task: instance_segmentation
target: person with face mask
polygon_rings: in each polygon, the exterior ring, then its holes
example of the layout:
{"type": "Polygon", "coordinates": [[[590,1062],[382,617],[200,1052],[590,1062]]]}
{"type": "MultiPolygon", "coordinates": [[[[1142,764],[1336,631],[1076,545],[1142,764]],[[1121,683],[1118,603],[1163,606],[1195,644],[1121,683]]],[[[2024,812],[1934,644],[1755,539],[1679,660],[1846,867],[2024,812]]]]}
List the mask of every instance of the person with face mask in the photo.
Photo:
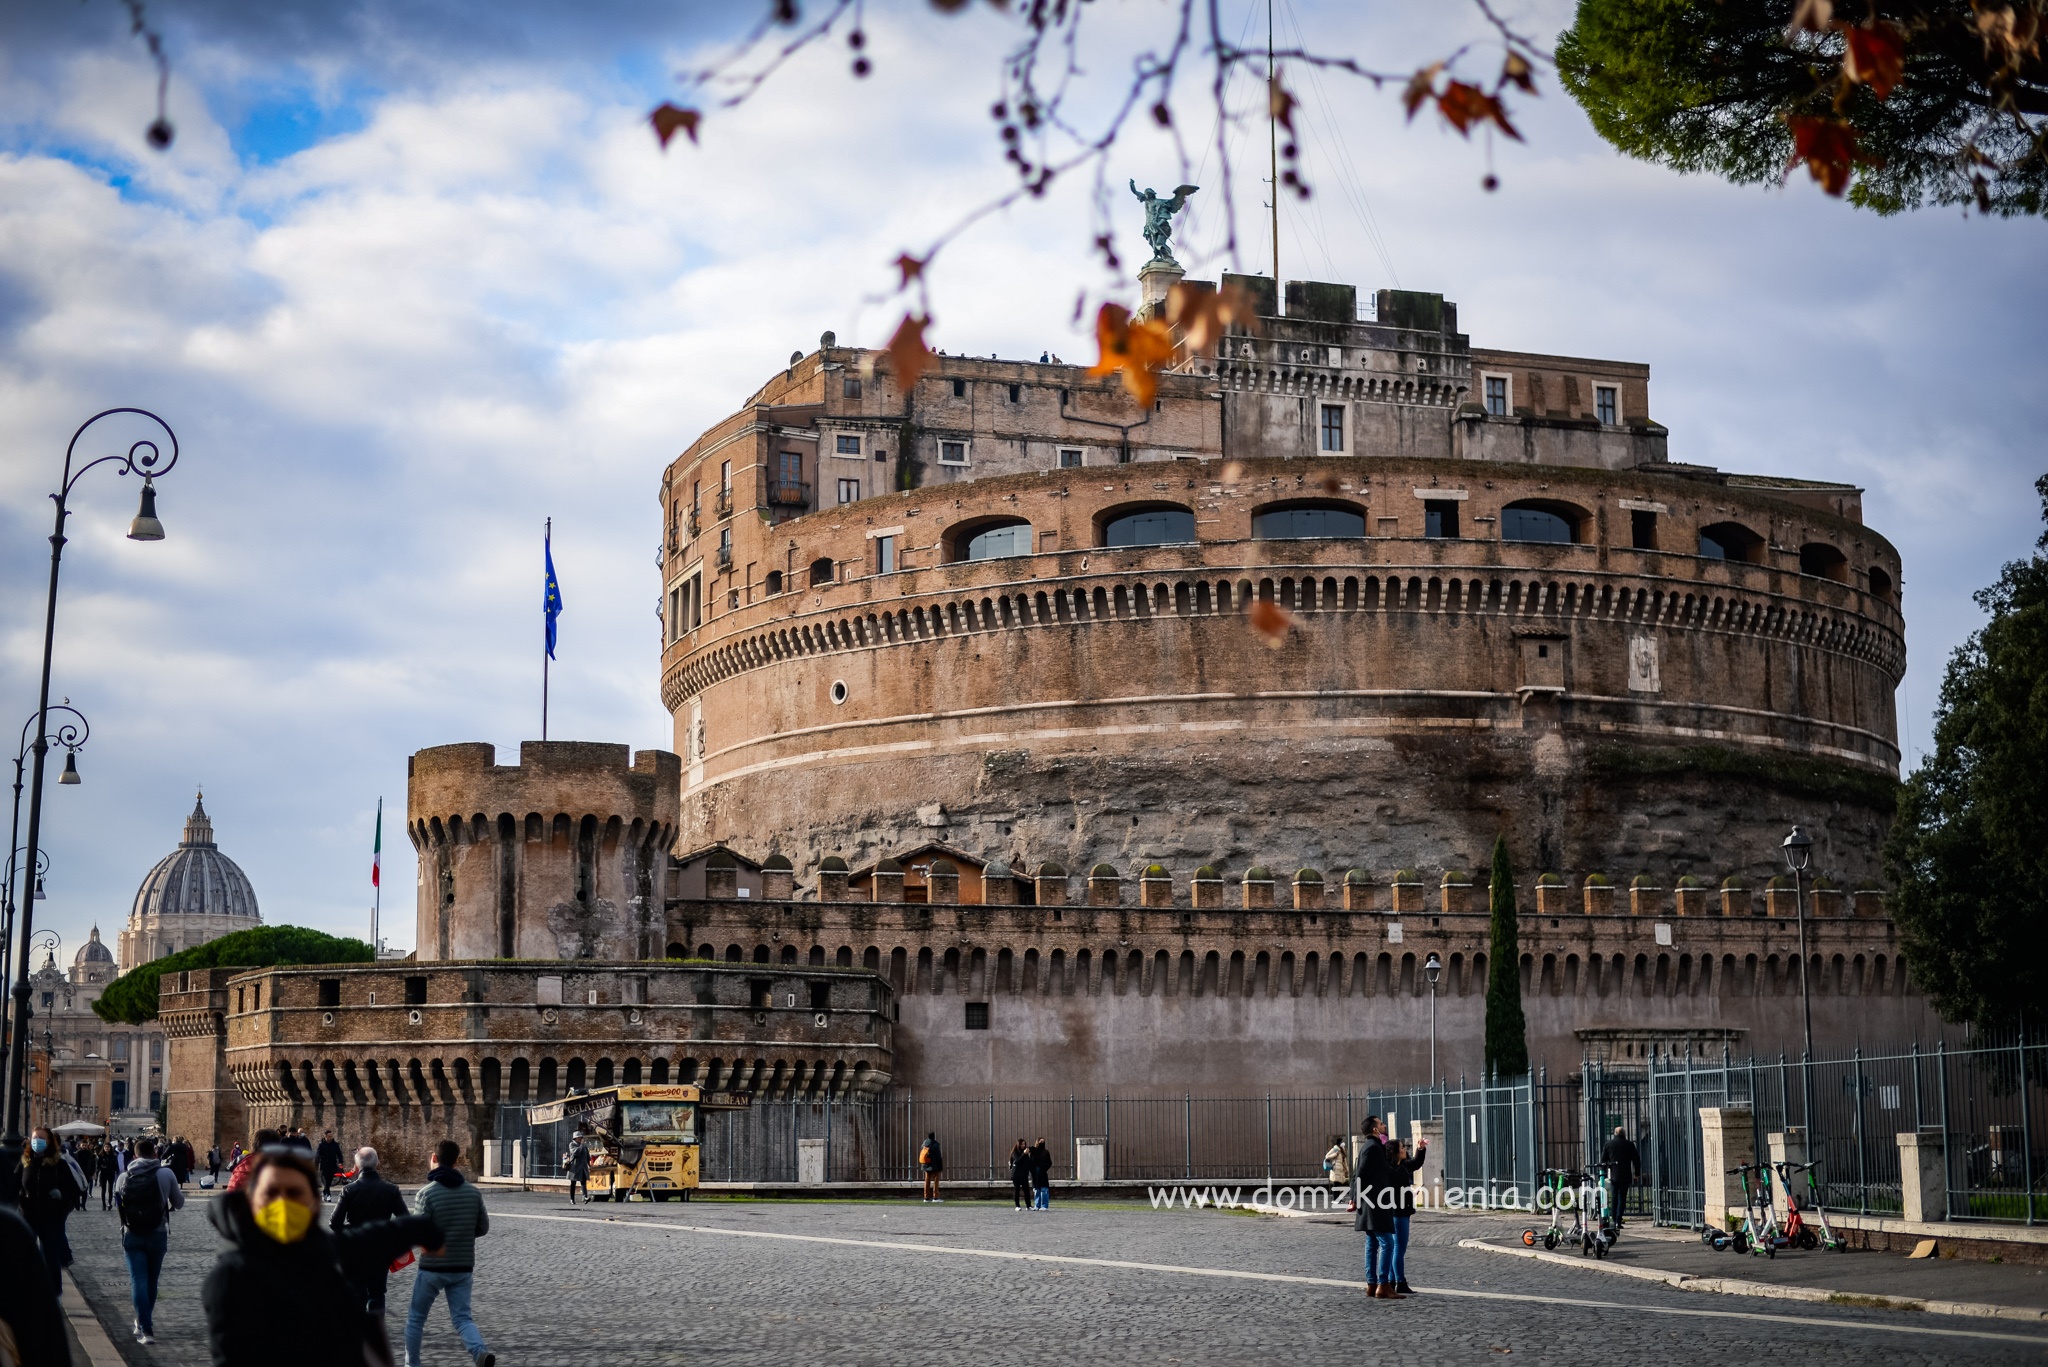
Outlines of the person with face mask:
{"type": "Polygon", "coordinates": [[[412,1247],[440,1248],[445,1236],[431,1219],[409,1215],[331,1231],[317,1221],[322,1208],[318,1170],[311,1156],[294,1146],[275,1145],[253,1153],[245,1185],[210,1202],[207,1219],[228,1244],[204,1282],[202,1295],[213,1367],[272,1367],[287,1360],[297,1367],[356,1367],[393,1361],[381,1318],[365,1315],[360,1282],[350,1271],[384,1266],[412,1247]]]}
{"type": "Polygon", "coordinates": [[[19,1204],[40,1245],[53,1292],[61,1297],[62,1269],[72,1261],[65,1229],[69,1214],[76,1209],[83,1192],[68,1156],[63,1154],[48,1127],[37,1126],[23,1154],[19,1204]]]}

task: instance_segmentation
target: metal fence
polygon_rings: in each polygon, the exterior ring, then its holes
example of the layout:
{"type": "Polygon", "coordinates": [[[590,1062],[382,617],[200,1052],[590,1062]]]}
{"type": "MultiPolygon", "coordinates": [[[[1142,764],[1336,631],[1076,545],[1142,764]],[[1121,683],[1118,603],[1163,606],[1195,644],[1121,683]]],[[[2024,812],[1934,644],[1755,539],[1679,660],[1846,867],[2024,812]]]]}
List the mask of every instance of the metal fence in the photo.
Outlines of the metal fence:
{"type": "Polygon", "coordinates": [[[1768,1155],[1768,1135],[1803,1130],[1826,1208],[1863,1214],[1898,1214],[1904,1206],[1898,1135],[1915,1132],[1939,1141],[1946,1161],[1946,1219],[2039,1222],[2048,1218],[2048,1165],[2041,1150],[2048,1139],[2048,1043],[2012,1036],[1924,1050],[1916,1043],[1900,1050],[1815,1059],[1651,1057],[1645,1070],[1616,1076],[1589,1065],[1583,1081],[1589,1155],[1617,1122],[1638,1138],[1645,1169],[1632,1208],[1667,1224],[1698,1225],[1703,1205],[1698,1111],[1703,1107],[1748,1107],[1759,1157],[1768,1155]]]}

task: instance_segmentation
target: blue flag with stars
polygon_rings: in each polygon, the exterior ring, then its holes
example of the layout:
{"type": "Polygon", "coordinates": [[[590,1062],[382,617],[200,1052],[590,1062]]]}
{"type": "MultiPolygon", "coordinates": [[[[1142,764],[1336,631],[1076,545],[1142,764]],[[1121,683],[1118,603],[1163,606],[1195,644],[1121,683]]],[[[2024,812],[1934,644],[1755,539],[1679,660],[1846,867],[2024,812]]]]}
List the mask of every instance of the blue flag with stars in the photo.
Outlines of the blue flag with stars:
{"type": "Polygon", "coordinates": [[[557,619],[564,608],[551,553],[551,528],[544,538],[545,583],[544,588],[544,607],[547,656],[554,659],[557,637],[557,619]]]}

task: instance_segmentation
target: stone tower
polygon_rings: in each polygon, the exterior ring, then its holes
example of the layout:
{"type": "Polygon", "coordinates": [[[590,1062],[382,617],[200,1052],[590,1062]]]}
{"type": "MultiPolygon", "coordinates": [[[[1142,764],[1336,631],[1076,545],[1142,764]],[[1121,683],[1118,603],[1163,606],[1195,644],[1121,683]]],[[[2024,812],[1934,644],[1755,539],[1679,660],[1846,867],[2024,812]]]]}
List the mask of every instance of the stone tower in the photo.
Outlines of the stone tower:
{"type": "Polygon", "coordinates": [[[587,742],[526,742],[517,766],[496,766],[494,746],[478,742],[422,749],[409,760],[408,831],[419,856],[417,959],[424,960],[515,958],[617,960],[660,958],[665,944],[661,879],[678,820],[682,763],[674,753],[587,742]]]}

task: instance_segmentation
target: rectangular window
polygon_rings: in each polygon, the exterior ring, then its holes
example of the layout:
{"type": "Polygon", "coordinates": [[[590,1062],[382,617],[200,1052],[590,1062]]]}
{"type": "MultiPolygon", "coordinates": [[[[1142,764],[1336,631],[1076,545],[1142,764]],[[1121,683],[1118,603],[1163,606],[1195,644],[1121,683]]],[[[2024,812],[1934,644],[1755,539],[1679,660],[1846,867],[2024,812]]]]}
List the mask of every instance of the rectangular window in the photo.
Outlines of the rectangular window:
{"type": "Polygon", "coordinates": [[[955,377],[952,381],[952,393],[954,398],[962,398],[966,396],[966,380],[955,377]]]}
{"type": "Polygon", "coordinates": [[[779,479],[786,484],[797,484],[802,482],[802,453],[792,450],[779,451],[779,479]]]}
{"type": "Polygon", "coordinates": [[[1009,401],[1014,404],[1020,402],[1021,396],[1021,386],[1017,384],[1012,384],[1008,386],[1009,394],[1009,401]]]}
{"type": "Polygon", "coordinates": [[[1507,416],[1509,412],[1508,381],[1506,377],[1496,376],[1486,376],[1484,380],[1485,411],[1494,416],[1507,416]]]}
{"type": "Polygon", "coordinates": [[[322,1007],[337,1007],[341,1005],[341,981],[337,979],[320,979],[318,983],[318,1004],[322,1007]]]}
{"type": "Polygon", "coordinates": [[[75,1088],[75,1104],[82,1109],[89,1110],[93,1108],[93,1083],[76,1083],[75,1088]]]}
{"type": "Polygon", "coordinates": [[[768,1009],[772,1004],[773,981],[766,979],[752,979],[750,983],[750,1004],[756,1011],[768,1009]]]}
{"type": "Polygon", "coordinates": [[[1344,450],[1344,410],[1342,405],[1321,405],[1321,450],[1329,452],[1340,452],[1344,450]]]}
{"type": "Polygon", "coordinates": [[[1633,510],[1631,514],[1632,547],[1639,550],[1657,550],[1656,523],[1656,513],[1644,510],[1633,510]]]}
{"type": "Polygon", "coordinates": [[[842,394],[844,398],[857,400],[862,397],[862,381],[857,377],[849,376],[842,379],[842,394]]]}
{"type": "Polygon", "coordinates": [[[823,1011],[830,1008],[830,982],[814,981],[809,984],[810,1006],[813,1011],[823,1011]]]}
{"type": "Polygon", "coordinates": [[[1059,464],[1061,468],[1080,468],[1084,463],[1084,453],[1082,449],[1074,448],[1064,448],[1059,450],[1059,464]]]}
{"type": "Polygon", "coordinates": [[[1599,422],[1604,425],[1615,425],[1618,421],[1618,389],[1610,386],[1595,386],[1596,414],[1599,422]]]}
{"type": "Polygon", "coordinates": [[[723,461],[720,468],[720,489],[722,494],[730,495],[733,486],[732,481],[732,467],[730,461],[723,461]]]}
{"type": "Polygon", "coordinates": [[[125,1080],[116,1079],[111,1082],[111,1101],[112,1109],[116,1111],[122,1111],[127,1109],[127,1093],[128,1085],[125,1080]]]}
{"type": "MultiPolygon", "coordinates": [[[[129,1058],[129,1037],[124,1035],[114,1036],[113,1043],[113,1059],[125,1061],[129,1058]]],[[[238,988],[238,999],[241,993],[238,988]]]]}
{"type": "Polygon", "coordinates": [[[862,454],[862,441],[860,435],[852,435],[842,434],[835,437],[835,454],[859,458],[862,454]]]}
{"type": "Polygon", "coordinates": [[[879,536],[873,538],[876,552],[876,572],[883,574],[894,573],[897,568],[897,557],[896,538],[892,536],[879,536]]]}
{"type": "Polygon", "coordinates": [[[845,505],[858,501],[861,497],[860,488],[860,483],[858,479],[841,478],[837,481],[838,499],[838,504],[845,505]]]}
{"type": "Polygon", "coordinates": [[[1454,500],[1425,500],[1425,534],[1427,538],[1454,539],[1459,537],[1459,525],[1458,521],[1459,503],[1454,500]]]}
{"type": "Polygon", "coordinates": [[[732,568],[733,558],[733,547],[732,532],[729,527],[721,529],[719,544],[717,550],[717,566],[722,571],[728,571],[732,568]]]}
{"type": "Polygon", "coordinates": [[[404,981],[406,1005],[424,1005],[427,1000],[428,979],[424,976],[407,976],[404,981]]]}
{"type": "Polygon", "coordinates": [[[990,1028],[989,1004],[985,1002],[967,1002],[965,1006],[965,1028],[969,1030],[986,1030],[990,1028]]]}
{"type": "Polygon", "coordinates": [[[968,450],[967,443],[963,441],[940,441],[940,461],[944,464],[966,464],[968,460],[968,450]]]}

